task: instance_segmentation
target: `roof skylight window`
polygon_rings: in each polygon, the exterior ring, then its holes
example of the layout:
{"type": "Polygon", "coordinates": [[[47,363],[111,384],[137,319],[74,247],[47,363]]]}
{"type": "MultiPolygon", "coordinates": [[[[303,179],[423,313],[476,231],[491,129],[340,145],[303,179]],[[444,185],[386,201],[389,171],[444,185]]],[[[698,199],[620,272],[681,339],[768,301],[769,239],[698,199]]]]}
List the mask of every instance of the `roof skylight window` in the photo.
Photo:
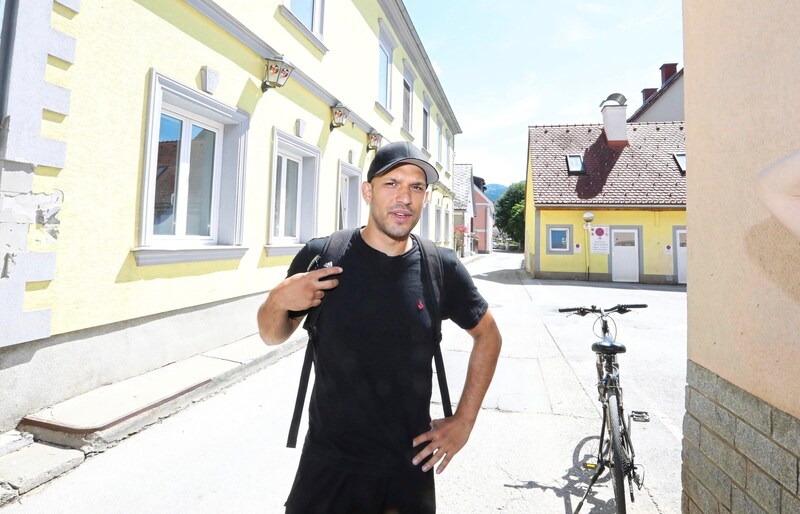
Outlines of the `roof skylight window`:
{"type": "Polygon", "coordinates": [[[566,156],[567,162],[568,174],[584,174],[585,172],[584,164],[582,155],[576,154],[569,154],[566,156]]]}
{"type": "Polygon", "coordinates": [[[684,153],[675,153],[674,158],[680,169],[681,173],[686,173],[686,154],[684,153]]]}

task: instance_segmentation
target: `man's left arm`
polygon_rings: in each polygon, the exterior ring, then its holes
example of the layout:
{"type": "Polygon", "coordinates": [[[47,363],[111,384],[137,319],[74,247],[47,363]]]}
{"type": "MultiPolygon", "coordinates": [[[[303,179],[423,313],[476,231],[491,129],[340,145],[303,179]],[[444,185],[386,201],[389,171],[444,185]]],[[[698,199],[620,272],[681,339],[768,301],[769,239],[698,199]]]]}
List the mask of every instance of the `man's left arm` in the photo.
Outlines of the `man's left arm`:
{"type": "Polygon", "coordinates": [[[467,332],[473,337],[473,347],[470,358],[464,388],[456,411],[452,417],[431,421],[431,430],[416,437],[413,441],[413,447],[428,443],[414,458],[413,463],[417,465],[432,455],[422,467],[423,471],[428,471],[438,463],[436,474],[443,472],[451,460],[465,446],[475,423],[485,395],[494,374],[500,351],[502,339],[491,312],[488,308],[480,322],[467,332]]]}

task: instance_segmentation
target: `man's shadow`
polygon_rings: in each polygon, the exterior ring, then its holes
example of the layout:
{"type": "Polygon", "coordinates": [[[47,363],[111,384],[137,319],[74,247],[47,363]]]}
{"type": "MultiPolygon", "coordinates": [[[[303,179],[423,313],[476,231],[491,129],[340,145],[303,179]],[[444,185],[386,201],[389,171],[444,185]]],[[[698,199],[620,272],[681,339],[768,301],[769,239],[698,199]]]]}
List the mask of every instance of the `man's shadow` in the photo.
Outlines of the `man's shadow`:
{"type": "MultiPolygon", "coordinates": [[[[565,514],[573,514],[575,508],[584,494],[596,470],[584,467],[587,462],[596,462],[599,440],[599,436],[587,436],[578,443],[573,452],[572,459],[572,467],[567,470],[563,478],[567,483],[562,486],[555,486],[542,484],[535,481],[526,481],[516,484],[505,484],[504,487],[515,489],[539,489],[543,491],[551,491],[558,497],[563,499],[565,514]],[[573,505],[573,498],[577,498],[575,505],[573,505]]],[[[580,513],[595,514],[616,514],[616,508],[613,498],[606,500],[597,497],[597,484],[605,483],[611,479],[607,469],[597,481],[585,501],[580,513]]]]}

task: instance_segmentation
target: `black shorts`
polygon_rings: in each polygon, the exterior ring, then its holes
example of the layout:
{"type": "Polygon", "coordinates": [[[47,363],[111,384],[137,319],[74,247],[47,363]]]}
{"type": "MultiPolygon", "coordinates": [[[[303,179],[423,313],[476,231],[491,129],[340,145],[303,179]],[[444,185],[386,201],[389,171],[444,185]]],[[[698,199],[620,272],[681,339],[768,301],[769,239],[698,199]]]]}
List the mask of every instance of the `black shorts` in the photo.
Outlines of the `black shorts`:
{"type": "Polygon", "coordinates": [[[286,504],[286,514],[434,514],[436,510],[434,476],[432,471],[423,472],[418,467],[396,475],[384,476],[343,471],[304,454],[301,458],[294,483],[286,504]]]}

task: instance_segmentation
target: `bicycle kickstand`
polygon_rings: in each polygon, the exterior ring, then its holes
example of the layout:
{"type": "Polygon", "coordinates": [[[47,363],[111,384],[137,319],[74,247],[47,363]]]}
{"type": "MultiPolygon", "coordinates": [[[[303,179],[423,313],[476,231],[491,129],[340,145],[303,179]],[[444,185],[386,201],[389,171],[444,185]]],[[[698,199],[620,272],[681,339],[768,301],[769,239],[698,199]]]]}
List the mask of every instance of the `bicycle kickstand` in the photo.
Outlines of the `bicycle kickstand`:
{"type": "Polygon", "coordinates": [[[573,514],[578,514],[580,511],[587,497],[593,486],[596,482],[605,469],[605,464],[601,461],[595,473],[590,482],[588,487],[580,501],[577,506],[573,514]]]}

